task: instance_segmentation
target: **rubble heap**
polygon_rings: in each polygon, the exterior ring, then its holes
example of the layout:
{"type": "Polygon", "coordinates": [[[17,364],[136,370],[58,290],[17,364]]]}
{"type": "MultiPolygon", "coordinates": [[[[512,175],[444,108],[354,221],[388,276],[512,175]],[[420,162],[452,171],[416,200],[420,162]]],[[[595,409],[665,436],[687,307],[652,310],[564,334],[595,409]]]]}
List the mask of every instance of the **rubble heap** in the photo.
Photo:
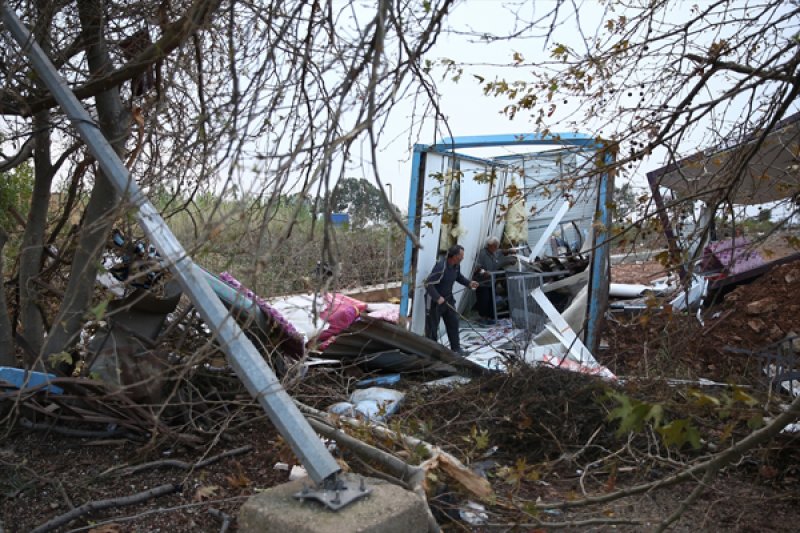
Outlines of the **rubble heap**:
{"type": "Polygon", "coordinates": [[[759,362],[743,351],[760,351],[774,349],[775,344],[800,333],[800,302],[795,295],[800,294],[800,261],[778,266],[748,284],[738,286],[703,310],[701,323],[696,317],[672,312],[668,309],[659,310],[655,307],[642,315],[630,318],[619,318],[609,321],[606,333],[609,347],[597,354],[598,360],[618,375],[659,376],[679,378],[705,378],[721,381],[753,383],[763,380],[759,362]]]}

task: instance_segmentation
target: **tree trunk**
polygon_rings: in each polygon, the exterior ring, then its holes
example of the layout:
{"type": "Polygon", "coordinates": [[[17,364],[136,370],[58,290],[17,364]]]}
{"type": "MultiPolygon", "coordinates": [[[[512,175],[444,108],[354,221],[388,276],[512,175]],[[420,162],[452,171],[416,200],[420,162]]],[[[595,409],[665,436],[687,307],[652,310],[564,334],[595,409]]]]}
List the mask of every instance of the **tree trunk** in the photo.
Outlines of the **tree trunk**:
{"type": "Polygon", "coordinates": [[[4,263],[3,249],[8,239],[8,235],[3,228],[0,228],[0,366],[10,366],[14,367],[18,366],[14,354],[14,346],[12,334],[12,328],[8,310],[6,295],[3,281],[4,277],[3,267],[4,263]]]}
{"type": "MultiPolygon", "coordinates": [[[[36,113],[33,118],[34,154],[33,153],[35,178],[31,202],[23,237],[19,268],[20,328],[20,333],[35,352],[39,353],[44,341],[44,325],[36,281],[41,269],[44,242],[50,198],[50,191],[53,174],[53,166],[51,160],[50,110],[44,110],[36,113]]],[[[51,51],[50,32],[52,17],[52,9],[47,2],[39,0],[36,4],[38,22],[34,27],[35,38],[44,51],[49,55],[51,51]]],[[[27,356],[24,365],[29,368],[42,365],[27,356]]],[[[39,83],[37,90],[45,94],[46,90],[43,83],[39,83]]]]}
{"type": "MultiPolygon", "coordinates": [[[[113,187],[102,171],[98,169],[93,189],[85,213],[66,291],[59,313],[47,338],[43,352],[45,356],[66,350],[75,342],[84,323],[84,318],[93,294],[97,269],[104,244],[114,222],[118,196],[113,187]]],[[[81,24],[88,43],[87,58],[92,77],[99,77],[108,73],[113,66],[103,34],[104,22],[104,3],[97,0],[78,0],[78,7],[81,24]]],[[[122,156],[128,134],[129,114],[122,104],[118,86],[97,95],[96,100],[100,129],[118,155],[122,156]]]]}
{"type": "MultiPolygon", "coordinates": [[[[40,296],[36,281],[41,269],[45,234],[50,197],[50,190],[53,174],[51,159],[50,116],[49,111],[41,111],[34,116],[33,125],[35,133],[34,166],[35,178],[31,202],[23,237],[19,268],[20,320],[20,333],[36,353],[40,351],[44,338],[44,328],[42,314],[40,307],[40,296]]],[[[37,362],[26,359],[26,367],[33,367],[37,362]]]]}

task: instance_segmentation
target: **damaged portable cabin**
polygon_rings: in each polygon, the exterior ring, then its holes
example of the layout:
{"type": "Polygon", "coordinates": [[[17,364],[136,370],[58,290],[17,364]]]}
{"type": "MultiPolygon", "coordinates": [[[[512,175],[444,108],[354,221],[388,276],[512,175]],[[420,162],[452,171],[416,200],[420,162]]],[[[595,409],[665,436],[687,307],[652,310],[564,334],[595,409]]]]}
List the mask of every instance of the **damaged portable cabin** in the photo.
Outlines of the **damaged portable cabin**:
{"type": "MultiPolygon", "coordinates": [[[[741,231],[744,225],[731,214],[737,210],[745,213],[757,206],[769,206],[784,200],[789,210],[795,210],[800,188],[800,160],[800,112],[777,122],[772,128],[748,132],[722,146],[717,146],[651,172],[647,175],[657,212],[667,240],[672,263],[680,266],[682,278],[691,272],[696,304],[707,295],[714,296],[739,283],[750,281],[776,265],[800,259],[800,252],[769,260],[757,250],[768,235],[748,235],[741,231]]],[[[793,236],[789,231],[788,239],[797,238],[796,228],[793,236]]]]}
{"type": "MultiPolygon", "coordinates": [[[[531,289],[575,273],[563,262],[580,255],[589,259],[588,266],[577,274],[588,280],[588,300],[577,322],[569,325],[583,335],[589,351],[597,349],[601,318],[607,303],[609,252],[607,228],[611,227],[611,195],[614,180],[605,167],[614,160],[612,154],[600,140],[588,134],[521,134],[447,139],[432,145],[416,145],[414,151],[410,184],[408,230],[419,238],[419,248],[408,238],[405,251],[400,316],[406,318],[413,333],[424,334],[425,312],[424,281],[436,262],[451,245],[460,244],[466,249],[460,272],[468,277],[472,274],[478,254],[489,236],[493,236],[512,246],[519,259],[516,273],[509,272],[509,300],[517,298],[524,309],[515,313],[512,302],[511,318],[517,328],[520,316],[532,337],[545,328],[543,321],[529,321],[524,318],[537,305],[530,297],[531,289]],[[546,268],[540,268],[547,256],[555,258],[546,268]],[[552,243],[565,246],[559,251],[550,248],[552,243]],[[521,277],[521,283],[512,283],[512,277],[521,277]]],[[[463,316],[472,303],[470,290],[456,294],[457,308],[463,316]]]]}

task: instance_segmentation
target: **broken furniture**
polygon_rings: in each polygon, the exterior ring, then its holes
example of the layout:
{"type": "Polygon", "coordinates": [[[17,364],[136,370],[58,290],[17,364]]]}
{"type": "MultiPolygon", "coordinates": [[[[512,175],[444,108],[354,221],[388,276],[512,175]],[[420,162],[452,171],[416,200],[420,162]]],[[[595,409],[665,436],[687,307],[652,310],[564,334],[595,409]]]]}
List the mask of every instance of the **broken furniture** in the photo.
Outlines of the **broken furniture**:
{"type": "Polygon", "coordinates": [[[731,353],[745,354],[749,356],[756,357],[759,361],[762,372],[771,388],[777,391],[783,391],[794,397],[800,396],[800,337],[790,335],[757,351],[728,347],[724,350],[731,353]]]}
{"type": "Polygon", "coordinates": [[[166,354],[157,350],[156,341],[169,313],[174,312],[182,294],[180,287],[176,281],[168,281],[160,287],[160,294],[145,288],[137,289],[123,299],[110,301],[103,317],[105,325],[96,332],[88,346],[89,353],[88,366],[90,372],[96,374],[105,382],[116,387],[123,388],[134,401],[153,404],[160,401],[166,380],[167,360],[166,354]]]}
{"type": "Polygon", "coordinates": [[[486,272],[490,277],[489,281],[491,290],[492,314],[492,320],[497,321],[500,316],[508,316],[510,312],[506,301],[504,307],[499,300],[498,284],[502,283],[506,288],[505,293],[506,297],[508,296],[507,275],[506,270],[501,270],[499,271],[492,271],[486,272]]]}

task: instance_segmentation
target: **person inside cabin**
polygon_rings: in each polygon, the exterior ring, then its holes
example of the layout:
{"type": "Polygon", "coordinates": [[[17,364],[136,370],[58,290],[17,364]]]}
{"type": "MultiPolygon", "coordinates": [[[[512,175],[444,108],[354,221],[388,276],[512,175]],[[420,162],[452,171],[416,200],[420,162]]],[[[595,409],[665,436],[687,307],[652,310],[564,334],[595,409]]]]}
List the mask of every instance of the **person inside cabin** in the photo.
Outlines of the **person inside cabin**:
{"type": "Polygon", "coordinates": [[[495,321],[495,304],[492,287],[493,279],[491,272],[498,273],[506,266],[510,266],[516,262],[516,257],[505,256],[500,250],[500,240],[496,237],[489,237],[484,247],[478,255],[474,279],[480,283],[476,291],[477,303],[477,309],[482,325],[493,325],[495,321]]]}
{"type": "Polygon", "coordinates": [[[475,290],[478,286],[478,281],[471,281],[460,273],[460,264],[464,257],[464,248],[457,244],[448,249],[446,256],[437,262],[428,276],[425,280],[426,296],[426,308],[427,312],[425,330],[426,337],[438,342],[438,335],[440,319],[444,321],[451,350],[464,356],[464,353],[460,347],[459,328],[459,318],[455,306],[456,302],[453,293],[453,287],[456,282],[475,290]]]}

